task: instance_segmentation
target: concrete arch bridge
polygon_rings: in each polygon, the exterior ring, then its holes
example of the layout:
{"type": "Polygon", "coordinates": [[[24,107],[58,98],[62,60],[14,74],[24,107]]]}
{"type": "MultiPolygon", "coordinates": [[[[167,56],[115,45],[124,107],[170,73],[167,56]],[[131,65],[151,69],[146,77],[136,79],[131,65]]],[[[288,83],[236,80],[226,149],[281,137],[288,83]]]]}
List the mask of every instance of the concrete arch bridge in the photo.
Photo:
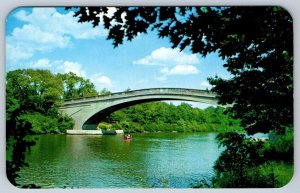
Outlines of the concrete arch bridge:
{"type": "Polygon", "coordinates": [[[101,95],[94,97],[88,97],[69,100],[64,101],[63,105],[58,108],[64,114],[66,114],[71,117],[75,120],[75,124],[73,130],[69,131],[69,133],[76,133],[80,134],[84,130],[96,130],[97,125],[101,119],[102,120],[108,115],[117,110],[130,106],[142,103],[155,101],[172,100],[190,101],[209,104],[214,105],[218,105],[217,102],[216,95],[210,91],[204,90],[189,89],[179,88],[153,88],[149,89],[146,89],[127,91],[117,93],[113,93],[105,96],[101,95]]]}

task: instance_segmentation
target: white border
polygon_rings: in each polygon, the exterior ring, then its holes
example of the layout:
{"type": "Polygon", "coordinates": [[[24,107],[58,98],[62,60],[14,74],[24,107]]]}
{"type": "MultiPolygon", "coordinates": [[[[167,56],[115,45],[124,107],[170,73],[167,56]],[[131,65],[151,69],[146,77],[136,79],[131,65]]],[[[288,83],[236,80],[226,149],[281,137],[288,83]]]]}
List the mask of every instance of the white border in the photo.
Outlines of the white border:
{"type": "Polygon", "coordinates": [[[0,57],[0,124],[1,128],[0,132],[0,151],[1,155],[0,166],[0,192],[11,193],[38,192],[36,193],[55,192],[60,193],[73,192],[87,192],[91,193],[106,192],[160,192],[187,192],[191,193],[195,192],[211,192],[222,193],[226,192],[251,193],[256,192],[277,193],[292,193],[300,191],[300,132],[298,132],[300,120],[296,118],[300,116],[300,108],[299,99],[300,85],[299,84],[300,62],[299,58],[300,54],[300,0],[213,0],[188,0],[184,1],[180,0],[116,0],[55,0],[28,0],[24,1],[16,0],[7,0],[0,3],[0,57]],[[6,16],[15,8],[23,6],[72,6],[123,6],[138,5],[151,6],[174,5],[185,5],[189,6],[210,5],[278,5],[283,7],[289,11],[293,18],[294,24],[294,91],[294,104],[295,134],[295,142],[294,146],[295,158],[294,176],[290,183],[283,187],[278,189],[204,189],[27,189],[19,189],[10,184],[6,176],[6,168],[5,147],[6,143],[5,138],[5,58],[5,38],[6,16]]]}

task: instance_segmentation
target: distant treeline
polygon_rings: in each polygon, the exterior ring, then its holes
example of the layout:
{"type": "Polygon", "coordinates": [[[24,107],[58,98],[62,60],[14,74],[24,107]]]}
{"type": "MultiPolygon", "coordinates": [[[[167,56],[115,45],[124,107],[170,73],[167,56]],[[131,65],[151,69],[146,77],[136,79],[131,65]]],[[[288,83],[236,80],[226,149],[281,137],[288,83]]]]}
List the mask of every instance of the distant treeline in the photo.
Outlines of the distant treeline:
{"type": "Polygon", "coordinates": [[[182,103],[177,106],[173,104],[169,104],[164,102],[150,102],[129,107],[116,111],[106,118],[106,123],[99,123],[98,128],[101,129],[122,129],[126,132],[157,132],[161,131],[166,132],[171,132],[175,131],[180,132],[199,132],[214,131],[218,132],[225,131],[231,131],[242,130],[239,120],[233,119],[228,115],[224,113],[225,109],[221,107],[209,107],[203,110],[198,108],[194,108],[190,105],[186,103],[182,103]]]}

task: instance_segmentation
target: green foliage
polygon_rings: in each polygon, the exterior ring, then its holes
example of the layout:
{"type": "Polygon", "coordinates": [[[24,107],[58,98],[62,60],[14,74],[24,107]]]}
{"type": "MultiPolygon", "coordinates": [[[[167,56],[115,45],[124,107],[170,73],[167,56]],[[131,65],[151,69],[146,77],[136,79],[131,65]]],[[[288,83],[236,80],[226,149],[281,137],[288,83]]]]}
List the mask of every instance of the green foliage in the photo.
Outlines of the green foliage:
{"type": "Polygon", "coordinates": [[[215,188],[273,188],[279,188],[285,186],[291,179],[293,175],[293,165],[282,162],[269,161],[262,164],[258,166],[249,167],[243,170],[243,175],[241,176],[235,172],[231,171],[225,173],[221,176],[213,180],[212,186],[215,188]]]}
{"type": "Polygon", "coordinates": [[[293,141],[289,130],[285,135],[278,136],[277,140],[272,142],[266,141],[254,141],[252,140],[244,134],[240,134],[233,132],[219,134],[217,138],[221,146],[225,148],[216,162],[214,168],[216,172],[216,176],[214,177],[212,187],[233,188],[260,188],[281,187],[287,184],[292,177],[293,173],[293,167],[292,163],[293,159],[293,141]]]}
{"type": "Polygon", "coordinates": [[[18,129],[17,126],[18,122],[22,122],[21,126],[26,125],[29,134],[38,133],[58,133],[65,132],[66,129],[71,129],[73,124],[71,119],[60,114],[55,106],[62,104],[63,92],[64,89],[61,75],[54,76],[49,70],[39,70],[27,69],[25,70],[18,70],[7,72],[6,93],[7,97],[6,104],[6,110],[7,137],[14,136],[14,132],[18,129]]]}
{"type": "Polygon", "coordinates": [[[98,129],[101,130],[99,129],[104,130],[111,130],[112,129],[112,125],[107,123],[102,122],[98,124],[97,129],[98,129]]]}
{"type": "Polygon", "coordinates": [[[47,70],[35,70],[30,69],[26,70],[17,70],[8,72],[6,77],[7,77],[6,89],[7,99],[7,105],[8,113],[11,113],[11,111],[32,109],[43,113],[54,105],[60,104],[61,102],[60,98],[63,89],[62,82],[53,75],[47,70]]]}
{"type": "Polygon", "coordinates": [[[54,117],[34,112],[36,113],[28,113],[20,115],[16,120],[17,121],[27,122],[30,126],[32,129],[30,130],[30,134],[37,134],[56,133],[65,133],[67,129],[71,129],[73,126],[73,120],[69,117],[60,115],[60,114],[54,117]]]}
{"type": "Polygon", "coordinates": [[[84,79],[83,77],[78,76],[74,73],[72,72],[70,72],[66,74],[58,74],[57,77],[59,77],[63,82],[64,89],[63,94],[63,99],[68,99],[84,97],[88,97],[97,96],[98,94],[97,90],[96,90],[94,85],[88,79],[84,79]]]}
{"type": "Polygon", "coordinates": [[[57,120],[42,114],[38,113],[26,113],[28,114],[23,114],[18,117],[17,121],[21,121],[26,122],[29,124],[32,129],[30,131],[33,133],[39,134],[43,133],[47,133],[48,130],[50,130],[50,132],[58,132],[58,127],[57,120]]]}
{"type": "Polygon", "coordinates": [[[284,186],[287,185],[292,178],[293,177],[294,169],[293,164],[290,164],[285,162],[279,161],[281,162],[269,161],[259,166],[258,168],[260,175],[265,176],[269,176],[269,178],[271,177],[275,180],[269,180],[275,184],[271,187],[279,188],[284,186]]]}
{"type": "Polygon", "coordinates": [[[141,127],[140,126],[140,125],[136,123],[127,121],[122,120],[124,121],[121,121],[112,125],[114,130],[115,129],[124,130],[125,133],[141,132],[145,131],[143,129],[145,128],[141,127]]]}
{"type": "Polygon", "coordinates": [[[266,149],[265,156],[268,158],[266,159],[273,160],[284,161],[290,163],[292,163],[294,159],[293,160],[294,150],[294,142],[293,131],[289,129],[286,133],[281,135],[276,135],[272,137],[276,139],[270,139],[270,142],[266,144],[265,151],[266,149]]]}
{"type": "Polygon", "coordinates": [[[261,141],[255,142],[250,140],[246,138],[245,134],[239,134],[235,132],[228,132],[224,133],[220,133],[217,137],[221,146],[225,147],[225,150],[221,154],[215,164],[213,168],[217,171],[217,175],[222,175],[222,173],[231,172],[235,172],[243,176],[244,172],[244,169],[248,167],[252,167],[262,163],[263,159],[263,155],[261,151],[257,151],[263,148],[263,142],[261,141]]]}
{"type": "Polygon", "coordinates": [[[30,150],[30,149],[35,143],[35,141],[31,139],[26,138],[30,131],[30,127],[28,123],[19,121],[16,125],[18,129],[15,129],[14,132],[9,132],[10,134],[13,133],[13,135],[7,135],[6,138],[7,143],[6,146],[6,151],[11,153],[7,155],[6,160],[6,171],[7,177],[11,183],[15,186],[18,186],[16,179],[20,175],[18,174],[22,167],[25,167],[29,165],[25,162],[25,153],[30,150]]]}
{"type": "Polygon", "coordinates": [[[189,104],[183,103],[178,106],[173,105],[162,102],[153,102],[133,106],[119,110],[111,114],[106,120],[112,124],[114,128],[122,129],[126,131],[135,132],[156,132],[160,131],[169,132],[175,131],[180,132],[194,132],[217,131],[226,131],[239,130],[243,129],[239,126],[239,121],[235,120],[224,114],[225,109],[218,107],[217,108],[211,107],[204,110],[196,108],[192,108],[189,104]]]}
{"type": "Polygon", "coordinates": [[[105,88],[100,91],[100,95],[106,96],[111,94],[111,92],[105,88]]]}
{"type": "Polygon", "coordinates": [[[245,8],[235,7],[224,10],[223,14],[226,21],[222,27],[226,32],[220,35],[221,40],[220,53],[226,60],[224,66],[234,76],[230,79],[226,80],[216,77],[210,79],[210,83],[215,86],[212,90],[218,93],[218,98],[222,104],[234,104],[230,111],[232,112],[235,117],[241,119],[242,126],[251,134],[258,132],[268,133],[269,131],[274,130],[279,133],[283,133],[286,127],[293,127],[293,28],[292,19],[288,12],[282,8],[268,6],[270,7],[245,8]],[[240,16],[239,18],[233,16],[240,16]]]}

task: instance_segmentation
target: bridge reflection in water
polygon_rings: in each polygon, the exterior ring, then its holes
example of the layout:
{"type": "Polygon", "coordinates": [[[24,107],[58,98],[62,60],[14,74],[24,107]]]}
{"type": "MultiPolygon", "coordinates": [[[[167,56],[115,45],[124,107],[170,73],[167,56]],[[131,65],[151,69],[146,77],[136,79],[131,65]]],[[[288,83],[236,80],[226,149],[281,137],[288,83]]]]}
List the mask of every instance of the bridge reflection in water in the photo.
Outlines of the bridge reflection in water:
{"type": "Polygon", "coordinates": [[[180,88],[153,88],[149,89],[146,89],[127,91],[109,94],[111,95],[101,95],[93,97],[88,97],[69,100],[66,100],[63,105],[58,108],[62,113],[67,115],[73,118],[75,122],[73,134],[74,133],[82,134],[86,133],[82,130],[96,130],[97,125],[101,119],[102,120],[108,115],[117,110],[130,106],[142,103],[155,101],[174,100],[186,101],[190,101],[214,105],[218,105],[215,93],[205,90],[188,89],[180,88]]]}

